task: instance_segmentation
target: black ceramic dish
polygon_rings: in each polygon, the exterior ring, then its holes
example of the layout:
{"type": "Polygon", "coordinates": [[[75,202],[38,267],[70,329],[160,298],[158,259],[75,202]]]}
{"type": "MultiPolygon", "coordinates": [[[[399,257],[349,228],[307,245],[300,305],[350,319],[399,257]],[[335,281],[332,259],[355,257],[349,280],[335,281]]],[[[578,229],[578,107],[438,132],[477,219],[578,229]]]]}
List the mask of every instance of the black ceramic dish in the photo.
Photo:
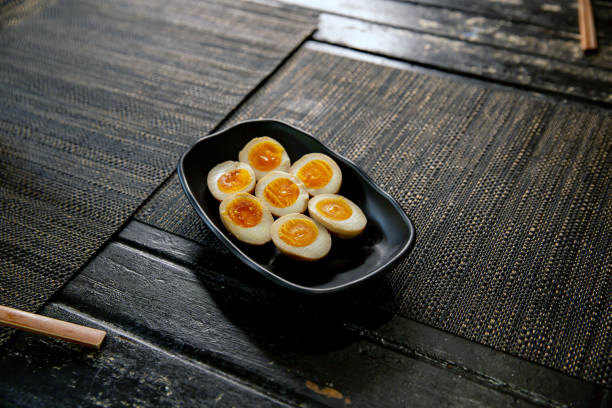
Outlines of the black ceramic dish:
{"type": "Polygon", "coordinates": [[[312,136],[285,123],[273,120],[254,120],[240,123],[230,128],[200,139],[182,156],[178,164],[178,172],[181,184],[189,200],[199,215],[207,225],[236,256],[251,268],[284,287],[305,293],[329,293],[349,288],[388,269],[412,248],[415,235],[413,225],[396,201],[375,185],[371,179],[351,162],[330,150],[312,136]],[[282,144],[287,151],[292,163],[305,154],[315,152],[327,154],[337,162],[344,174],[340,193],[356,203],[364,212],[368,220],[367,227],[361,235],[349,240],[333,238],[332,247],[327,257],[315,262],[302,262],[293,260],[279,253],[271,242],[262,246],[253,246],[242,243],[229,234],[222,224],[219,214],[219,202],[210,194],[206,182],[208,171],[218,163],[228,160],[238,160],[238,153],[253,137],[270,136],[282,144]]]}

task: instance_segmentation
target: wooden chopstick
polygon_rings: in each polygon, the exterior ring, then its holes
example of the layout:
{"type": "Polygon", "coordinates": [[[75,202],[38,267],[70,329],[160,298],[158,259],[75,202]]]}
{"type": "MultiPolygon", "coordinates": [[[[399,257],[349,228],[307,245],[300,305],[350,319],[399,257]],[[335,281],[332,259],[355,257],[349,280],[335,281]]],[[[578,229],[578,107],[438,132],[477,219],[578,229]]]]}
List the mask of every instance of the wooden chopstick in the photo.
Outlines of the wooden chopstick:
{"type": "Polygon", "coordinates": [[[30,313],[20,310],[0,305],[0,324],[3,325],[35,333],[57,338],[85,346],[99,349],[106,335],[105,331],[92,328],[36,314],[30,313]]]}
{"type": "Polygon", "coordinates": [[[592,8],[590,0],[578,0],[579,27],[581,42],[581,47],[584,52],[589,51],[596,50],[598,47],[594,20],[592,8]]]}

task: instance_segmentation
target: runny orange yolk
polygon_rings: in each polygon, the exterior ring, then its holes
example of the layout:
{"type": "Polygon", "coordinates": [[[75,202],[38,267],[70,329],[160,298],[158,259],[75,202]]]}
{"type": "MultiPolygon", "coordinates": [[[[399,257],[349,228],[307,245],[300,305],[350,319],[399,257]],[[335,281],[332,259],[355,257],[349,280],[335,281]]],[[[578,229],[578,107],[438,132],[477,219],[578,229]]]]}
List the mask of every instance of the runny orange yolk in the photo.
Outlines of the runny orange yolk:
{"type": "Polygon", "coordinates": [[[329,198],[320,200],[316,205],[317,210],[322,214],[327,217],[336,220],[340,221],[348,219],[352,214],[352,209],[348,203],[341,199],[337,198],[329,198]]]}
{"type": "Polygon", "coordinates": [[[286,178],[277,178],[269,183],[264,190],[264,196],[267,202],[278,208],[284,208],[289,206],[295,202],[299,195],[299,188],[294,182],[286,178]]]}
{"type": "Polygon", "coordinates": [[[310,161],[300,168],[297,174],[298,178],[305,184],[307,188],[318,189],[323,187],[328,184],[331,179],[333,171],[330,165],[326,162],[322,160],[315,160],[310,161]]]}
{"type": "Polygon", "coordinates": [[[254,227],[261,221],[263,214],[261,206],[258,202],[244,197],[240,197],[230,202],[227,207],[227,214],[234,224],[245,228],[254,227]]]}
{"type": "Polygon", "coordinates": [[[267,141],[258,143],[250,149],[248,158],[251,165],[258,170],[263,171],[271,171],[280,165],[283,151],[283,148],[277,144],[267,141]]]}
{"type": "Polygon", "coordinates": [[[230,193],[239,191],[246,187],[251,181],[251,177],[248,171],[244,169],[239,169],[226,172],[221,175],[217,181],[218,188],[224,193],[230,193]]]}
{"type": "Polygon", "coordinates": [[[279,238],[289,245],[296,247],[304,247],[314,242],[318,234],[318,230],[315,224],[311,220],[303,219],[290,219],[281,225],[278,231],[279,238]]]}

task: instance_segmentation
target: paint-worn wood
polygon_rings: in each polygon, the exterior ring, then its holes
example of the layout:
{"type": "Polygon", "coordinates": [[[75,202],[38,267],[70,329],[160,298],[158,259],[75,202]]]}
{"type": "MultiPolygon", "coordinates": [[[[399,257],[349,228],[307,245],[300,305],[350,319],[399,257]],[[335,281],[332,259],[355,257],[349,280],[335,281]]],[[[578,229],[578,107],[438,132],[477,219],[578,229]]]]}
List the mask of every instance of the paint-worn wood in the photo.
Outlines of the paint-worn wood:
{"type": "Polygon", "coordinates": [[[87,325],[95,325],[109,332],[108,340],[100,351],[89,351],[77,346],[56,340],[23,333],[16,336],[7,346],[0,357],[0,406],[9,406],[34,408],[67,407],[153,406],[158,407],[181,406],[294,406],[292,402],[283,396],[275,396],[266,391],[256,389],[238,379],[233,378],[201,363],[157,347],[140,338],[82,314],[72,308],[59,304],[50,304],[44,308],[43,313],[57,318],[74,320],[87,325]]]}
{"type": "Polygon", "coordinates": [[[535,390],[540,394],[572,406],[609,407],[612,402],[612,392],[608,389],[585,382],[547,368],[474,343],[470,341],[419,323],[398,317],[393,319],[371,332],[354,326],[365,336],[375,342],[384,344],[392,349],[411,354],[422,354],[427,358],[447,362],[449,369],[453,369],[459,375],[484,376],[504,380],[502,387],[535,390]]]}
{"type": "Polygon", "coordinates": [[[454,10],[406,2],[402,3],[389,0],[373,1],[315,0],[282,0],[286,2],[310,8],[330,14],[347,17],[424,34],[429,34],[476,44],[480,44],[587,66],[595,66],[612,70],[612,41],[608,41],[603,44],[599,53],[587,56],[582,53],[579,45],[580,37],[575,28],[560,26],[553,28],[548,28],[537,25],[512,21],[502,16],[490,17],[469,11],[454,10]]]}
{"type": "MultiPolygon", "coordinates": [[[[577,1],[573,0],[561,0],[539,1],[515,0],[398,0],[403,2],[416,3],[454,10],[467,11],[488,16],[521,22],[525,22],[555,29],[563,28],[578,33],[577,1]]],[[[594,2],[596,21],[598,28],[598,34],[609,38],[612,37],[612,9],[607,2],[594,2]]]]}
{"type": "MultiPolygon", "coordinates": [[[[190,269],[120,243],[110,245],[73,281],[65,288],[59,300],[103,320],[111,321],[122,329],[144,338],[156,346],[218,368],[259,387],[308,405],[314,402],[335,406],[379,406],[382,400],[385,406],[477,405],[500,406],[543,404],[557,407],[559,402],[535,393],[523,394],[497,389],[492,384],[483,384],[446,368],[390,350],[360,338],[340,325],[349,315],[370,321],[369,326],[374,327],[389,316],[378,313],[369,313],[363,308],[331,299],[284,296],[265,297],[266,290],[255,287],[236,287],[233,279],[224,279],[223,275],[207,266],[212,261],[207,257],[198,259],[198,267],[190,269]]],[[[242,268],[235,273],[250,274],[242,268]]]]}
{"type": "MultiPolygon", "coordinates": [[[[442,365],[459,375],[465,376],[474,380],[486,382],[485,377],[498,384],[498,388],[534,397],[543,396],[556,401],[577,406],[603,406],[612,396],[604,388],[593,385],[542,366],[537,365],[414,321],[397,316],[385,319],[385,299],[368,297],[366,292],[349,294],[345,300],[346,304],[355,304],[360,313],[344,316],[339,322],[347,331],[377,344],[428,362],[435,365],[442,365]]],[[[122,242],[135,247],[146,248],[157,256],[192,269],[197,269],[205,257],[208,263],[211,258],[225,259],[224,252],[212,251],[197,243],[133,220],[120,233],[118,237],[122,242]]],[[[211,272],[208,277],[229,285],[236,291],[258,302],[274,302],[286,292],[276,290],[274,285],[267,285],[267,280],[244,276],[239,264],[233,265],[232,255],[226,258],[232,267],[216,269],[218,273],[211,272]]]]}
{"type": "Polygon", "coordinates": [[[30,313],[0,305],[0,324],[38,334],[57,338],[85,346],[99,349],[106,335],[105,331],[84,326],[61,320],[51,318],[37,314],[30,313]]]}
{"type": "Polygon", "coordinates": [[[533,90],[557,93],[567,96],[607,103],[612,103],[612,71],[577,65],[549,59],[452,39],[374,24],[338,16],[325,14],[320,17],[319,27],[314,38],[318,40],[408,61],[460,74],[474,76],[528,88],[533,90]]]}

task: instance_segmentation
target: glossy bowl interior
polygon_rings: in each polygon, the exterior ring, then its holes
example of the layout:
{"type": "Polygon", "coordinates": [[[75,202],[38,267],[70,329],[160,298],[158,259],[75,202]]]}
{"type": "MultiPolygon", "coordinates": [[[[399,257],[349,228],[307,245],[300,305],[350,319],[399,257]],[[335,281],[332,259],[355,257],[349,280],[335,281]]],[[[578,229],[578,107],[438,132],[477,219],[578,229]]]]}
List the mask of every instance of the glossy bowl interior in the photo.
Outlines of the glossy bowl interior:
{"type": "Polygon", "coordinates": [[[349,288],[390,268],[411,249],[415,238],[413,225],[396,201],[377,187],[369,177],[348,160],[333,152],[312,136],[292,126],[276,120],[255,120],[244,122],[199,140],[182,156],[178,164],[178,172],[181,184],[189,200],[205,223],[239,259],[252,269],[283,286],[304,293],[329,293],[349,288]],[[349,240],[333,238],[331,251],[324,259],[314,262],[302,262],[293,260],[279,253],[271,242],[262,246],[253,246],[242,243],[229,234],[223,226],[218,211],[219,203],[209,192],[206,182],[207,173],[215,165],[226,160],[238,160],[238,153],[250,139],[260,136],[269,136],[280,142],[286,149],[293,163],[306,153],[319,152],[334,158],[342,170],[343,182],[339,193],[353,201],[362,208],[368,220],[367,227],[361,235],[349,240]]]}

